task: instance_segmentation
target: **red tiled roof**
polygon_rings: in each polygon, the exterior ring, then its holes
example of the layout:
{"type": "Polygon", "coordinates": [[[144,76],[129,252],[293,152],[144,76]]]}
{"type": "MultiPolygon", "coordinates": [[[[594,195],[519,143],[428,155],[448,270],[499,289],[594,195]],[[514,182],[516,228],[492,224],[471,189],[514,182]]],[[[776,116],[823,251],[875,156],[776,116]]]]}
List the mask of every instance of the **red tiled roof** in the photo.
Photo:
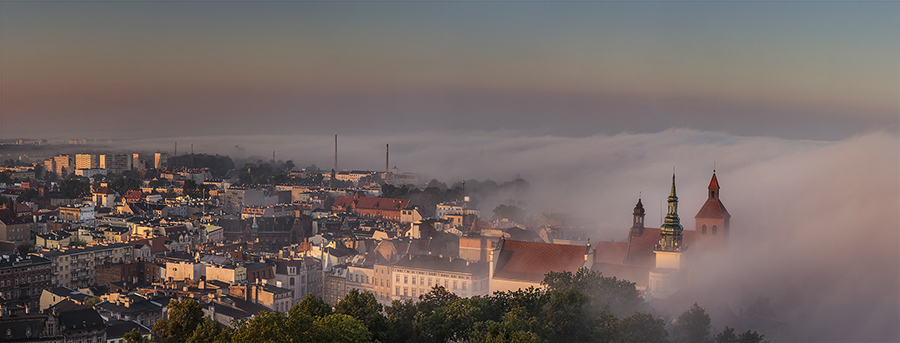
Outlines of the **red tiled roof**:
{"type": "Polygon", "coordinates": [[[561,272],[565,271],[574,272],[584,264],[587,247],[583,246],[528,242],[505,240],[500,251],[494,278],[517,280],[532,282],[542,282],[545,274],[551,271],[561,272]]]}
{"type": "Polygon", "coordinates": [[[339,196],[335,201],[332,207],[333,209],[346,210],[355,208],[357,209],[380,210],[398,210],[406,208],[410,200],[406,199],[381,198],[373,197],[339,196]]]}
{"type": "Polygon", "coordinates": [[[133,201],[140,200],[143,196],[143,195],[142,191],[136,190],[128,190],[123,196],[126,200],[133,201]]]}
{"type": "Polygon", "coordinates": [[[104,194],[109,195],[116,194],[115,192],[107,187],[100,187],[92,191],[93,194],[104,194]]]}
{"type": "Polygon", "coordinates": [[[18,213],[23,213],[27,212],[31,214],[32,210],[28,205],[21,203],[17,203],[19,204],[15,204],[15,212],[18,213]]]}
{"type": "MultiPolygon", "coordinates": [[[[648,266],[655,266],[656,260],[654,250],[661,237],[661,230],[658,228],[645,228],[641,236],[637,236],[629,235],[627,255],[624,264],[648,266]]],[[[683,230],[682,246],[689,248],[694,241],[694,230],[683,230]]]]}
{"type": "Polygon", "coordinates": [[[628,244],[625,242],[610,242],[602,241],[594,244],[595,252],[595,263],[609,263],[620,264],[624,262],[625,260],[628,244]]]}
{"type": "Polygon", "coordinates": [[[715,199],[710,198],[706,202],[701,208],[695,218],[708,218],[717,219],[730,218],[730,215],[722,203],[719,199],[715,199]]]}

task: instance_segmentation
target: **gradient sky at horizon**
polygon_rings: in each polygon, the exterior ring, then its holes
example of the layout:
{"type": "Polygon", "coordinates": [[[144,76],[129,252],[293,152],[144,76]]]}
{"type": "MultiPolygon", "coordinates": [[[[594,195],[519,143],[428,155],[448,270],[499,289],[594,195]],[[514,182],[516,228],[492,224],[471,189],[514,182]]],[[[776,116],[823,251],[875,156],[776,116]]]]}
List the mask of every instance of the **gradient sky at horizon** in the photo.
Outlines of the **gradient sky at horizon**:
{"type": "Polygon", "coordinates": [[[875,130],[900,131],[900,2],[430,2],[5,2],[0,3],[0,137],[114,138],[200,135],[325,133],[389,135],[412,131],[511,131],[542,135],[583,136],[624,132],[656,132],[672,127],[797,139],[839,139],[875,130]]]}

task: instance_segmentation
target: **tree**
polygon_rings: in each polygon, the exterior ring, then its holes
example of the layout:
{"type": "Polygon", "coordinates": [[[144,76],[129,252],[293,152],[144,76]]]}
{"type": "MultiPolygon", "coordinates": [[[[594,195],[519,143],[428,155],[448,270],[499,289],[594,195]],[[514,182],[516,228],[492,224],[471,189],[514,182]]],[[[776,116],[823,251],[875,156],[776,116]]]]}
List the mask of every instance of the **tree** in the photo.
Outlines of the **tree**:
{"type": "Polygon", "coordinates": [[[188,338],[187,343],[226,343],[232,341],[228,331],[223,329],[221,325],[216,321],[206,317],[204,317],[202,321],[194,331],[192,335],[188,338]]]}
{"type": "Polygon", "coordinates": [[[186,342],[191,336],[193,332],[202,321],[203,313],[198,302],[190,297],[182,300],[171,300],[167,306],[168,318],[157,321],[152,330],[153,335],[158,338],[161,342],[186,342]]]}
{"type": "Polygon", "coordinates": [[[250,318],[240,319],[234,322],[234,332],[230,339],[235,342],[288,342],[300,337],[293,337],[289,334],[290,330],[287,325],[287,318],[279,312],[262,311],[250,318]]]}
{"type": "Polygon", "coordinates": [[[619,342],[626,343],[637,343],[646,342],[665,343],[669,341],[667,339],[668,333],[665,328],[665,321],[660,318],[656,318],[652,315],[647,313],[636,312],[632,315],[624,318],[619,322],[619,342]]]}
{"type": "Polygon", "coordinates": [[[36,252],[34,245],[26,242],[16,247],[16,249],[19,254],[20,255],[24,256],[32,252],[36,252]]]}
{"type": "Polygon", "coordinates": [[[322,298],[309,293],[301,302],[291,308],[289,312],[291,315],[302,313],[312,317],[324,317],[331,314],[332,310],[331,306],[324,302],[322,298]]]}
{"type": "Polygon", "coordinates": [[[84,305],[90,307],[92,307],[97,304],[103,301],[98,297],[91,297],[84,301],[84,305]]]}
{"type": "Polygon", "coordinates": [[[522,223],[524,220],[524,210],[516,206],[512,205],[500,204],[492,211],[494,220],[503,219],[508,219],[511,221],[518,223],[522,223]]]}
{"type": "Polygon", "coordinates": [[[321,342],[370,342],[372,339],[372,335],[361,322],[350,316],[336,313],[316,319],[308,335],[304,341],[321,342]]]}
{"type": "Polygon", "coordinates": [[[680,315],[675,323],[673,330],[673,337],[675,342],[706,342],[709,336],[711,324],[710,318],[703,308],[699,307],[695,302],[692,307],[680,315]]]}
{"type": "Polygon", "coordinates": [[[735,329],[730,327],[726,326],[722,333],[715,335],[715,343],[758,343],[767,342],[763,340],[764,335],[759,334],[755,331],[748,331],[739,335],[735,335],[735,329]]]}
{"type": "Polygon", "coordinates": [[[16,198],[16,202],[21,203],[28,202],[32,200],[38,196],[39,194],[36,190],[31,188],[27,188],[16,198]]]}
{"type": "Polygon", "coordinates": [[[136,328],[131,331],[127,333],[123,336],[124,343],[151,343],[152,340],[142,335],[139,330],[136,328]]]}
{"type": "Polygon", "coordinates": [[[420,296],[421,301],[431,305],[435,307],[442,307],[460,298],[453,293],[448,291],[442,286],[435,285],[429,292],[425,294],[420,296]]]}
{"type": "Polygon", "coordinates": [[[386,319],[382,313],[382,306],[377,300],[373,294],[369,292],[362,292],[354,288],[348,292],[344,299],[340,300],[334,307],[334,313],[343,314],[353,317],[362,322],[375,337],[377,339],[383,341],[388,341],[388,327],[386,319]]]}
{"type": "Polygon", "coordinates": [[[588,340],[590,336],[590,319],[585,308],[590,300],[588,296],[576,289],[566,289],[568,290],[555,291],[549,292],[549,300],[543,315],[544,322],[543,329],[548,340],[556,342],[562,342],[566,341],[575,342],[580,342],[588,340]]]}
{"type": "Polygon", "coordinates": [[[595,313],[604,308],[608,308],[612,313],[618,316],[623,316],[643,309],[645,303],[634,283],[626,280],[620,280],[614,277],[604,277],[601,273],[584,268],[580,268],[576,273],[566,272],[551,272],[547,274],[542,282],[551,291],[559,290],[576,289],[590,296],[594,304],[595,313]]]}

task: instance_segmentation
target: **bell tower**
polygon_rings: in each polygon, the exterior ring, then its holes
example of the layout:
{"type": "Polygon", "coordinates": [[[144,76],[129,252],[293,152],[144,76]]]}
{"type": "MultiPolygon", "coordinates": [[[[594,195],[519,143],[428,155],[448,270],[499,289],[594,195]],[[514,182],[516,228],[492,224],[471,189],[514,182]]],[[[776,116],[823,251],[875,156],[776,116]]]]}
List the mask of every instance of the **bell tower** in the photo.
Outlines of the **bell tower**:
{"type": "Polygon", "coordinates": [[[683,229],[677,212],[678,202],[675,184],[675,175],[673,174],[672,186],[668,201],[668,211],[664,223],[660,229],[660,239],[654,250],[656,259],[655,268],[649,272],[649,294],[655,298],[666,298],[675,292],[681,286],[681,270],[684,269],[682,254],[684,248],[682,244],[683,229]]]}
{"type": "Polygon", "coordinates": [[[644,230],[644,223],[645,211],[640,198],[636,205],[634,209],[633,216],[633,225],[631,228],[631,235],[638,237],[642,235],[644,230]]]}
{"type": "Polygon", "coordinates": [[[730,215],[719,198],[720,187],[714,170],[708,189],[708,198],[695,217],[695,227],[698,243],[707,247],[717,247],[726,244],[730,228],[730,215]]]}

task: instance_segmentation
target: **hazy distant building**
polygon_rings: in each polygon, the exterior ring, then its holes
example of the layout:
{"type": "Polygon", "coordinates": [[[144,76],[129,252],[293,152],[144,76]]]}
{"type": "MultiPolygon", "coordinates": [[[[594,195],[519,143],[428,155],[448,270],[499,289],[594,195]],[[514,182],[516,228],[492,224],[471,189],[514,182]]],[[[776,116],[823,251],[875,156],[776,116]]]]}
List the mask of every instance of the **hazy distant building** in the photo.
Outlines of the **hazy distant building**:
{"type": "Polygon", "coordinates": [[[99,155],[93,154],[75,154],[75,169],[94,169],[99,168],[99,155]]]}
{"type": "Polygon", "coordinates": [[[154,158],[153,167],[156,169],[167,169],[168,167],[168,157],[167,153],[161,152],[157,152],[154,154],[154,158]]]}
{"type": "Polygon", "coordinates": [[[138,171],[143,170],[146,166],[146,162],[144,158],[138,153],[134,153],[132,156],[132,166],[134,170],[138,171]]]}
{"type": "Polygon", "coordinates": [[[132,169],[132,156],[127,154],[105,154],[100,156],[100,168],[105,169],[110,173],[121,174],[125,171],[132,169]]]}
{"type": "Polygon", "coordinates": [[[75,166],[74,159],[69,155],[64,154],[53,157],[54,164],[52,169],[55,174],[62,176],[66,176],[75,172],[75,166]]]}

